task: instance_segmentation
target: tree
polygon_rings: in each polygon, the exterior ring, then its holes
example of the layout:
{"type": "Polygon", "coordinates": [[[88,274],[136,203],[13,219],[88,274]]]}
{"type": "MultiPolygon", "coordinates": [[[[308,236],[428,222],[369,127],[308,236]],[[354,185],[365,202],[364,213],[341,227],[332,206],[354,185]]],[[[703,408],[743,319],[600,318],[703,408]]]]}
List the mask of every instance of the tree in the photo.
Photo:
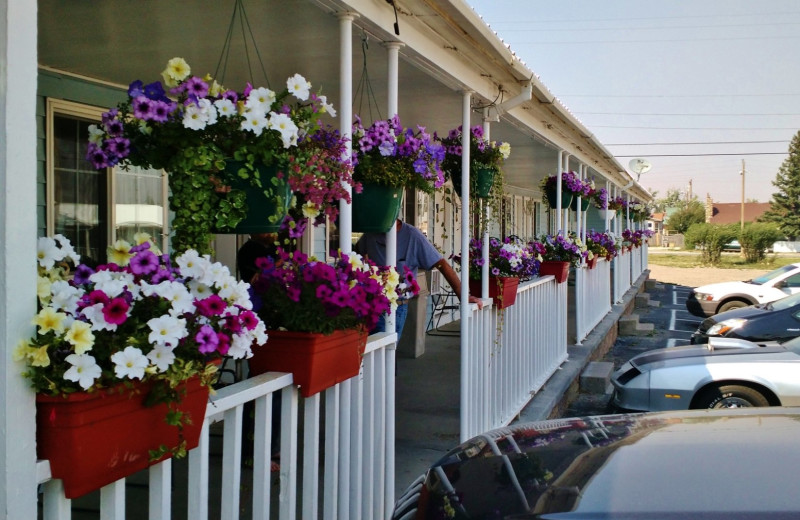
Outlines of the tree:
{"type": "Polygon", "coordinates": [[[683,208],[672,214],[668,219],[666,223],[666,227],[679,233],[685,233],[692,224],[701,223],[705,223],[705,209],[702,203],[696,200],[692,200],[683,208]]]}
{"type": "Polygon", "coordinates": [[[770,209],[758,220],[764,222],[775,222],[781,231],[791,240],[796,240],[800,235],[800,130],[793,138],[789,146],[789,156],[783,162],[772,184],[778,189],[772,196],[770,209]]]}

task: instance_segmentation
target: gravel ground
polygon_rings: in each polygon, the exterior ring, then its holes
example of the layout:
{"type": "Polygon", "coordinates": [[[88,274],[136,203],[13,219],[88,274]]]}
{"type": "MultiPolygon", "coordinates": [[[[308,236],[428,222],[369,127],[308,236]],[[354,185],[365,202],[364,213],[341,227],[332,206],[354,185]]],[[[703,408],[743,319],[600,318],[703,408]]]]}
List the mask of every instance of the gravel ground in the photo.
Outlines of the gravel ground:
{"type": "Polygon", "coordinates": [[[692,288],[712,283],[731,281],[745,280],[754,278],[770,271],[771,269],[760,270],[750,269],[726,269],[706,267],[702,268],[691,268],[671,267],[652,264],[649,264],[650,274],[650,278],[662,283],[666,283],[685,286],[692,288]]]}

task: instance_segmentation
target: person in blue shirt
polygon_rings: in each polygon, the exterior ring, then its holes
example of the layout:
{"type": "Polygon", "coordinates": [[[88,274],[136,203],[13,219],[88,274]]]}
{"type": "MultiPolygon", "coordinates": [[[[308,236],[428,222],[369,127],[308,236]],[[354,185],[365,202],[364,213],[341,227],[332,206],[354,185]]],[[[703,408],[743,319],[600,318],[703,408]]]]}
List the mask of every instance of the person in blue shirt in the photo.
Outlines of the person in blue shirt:
{"type": "MultiPolygon", "coordinates": [[[[440,252],[432,245],[421,231],[413,226],[398,219],[396,223],[397,231],[397,255],[396,270],[402,275],[404,266],[410,269],[415,278],[419,269],[427,270],[438,269],[459,298],[461,294],[461,282],[457,274],[440,252]]],[[[364,233],[355,245],[354,250],[379,265],[387,265],[386,256],[386,233],[364,233]]],[[[408,309],[407,300],[398,303],[395,326],[396,332],[400,338],[406,320],[408,309]]],[[[372,333],[385,331],[384,317],[382,317],[372,333]]],[[[481,309],[482,304],[479,298],[469,295],[469,302],[478,304],[481,309]]]]}

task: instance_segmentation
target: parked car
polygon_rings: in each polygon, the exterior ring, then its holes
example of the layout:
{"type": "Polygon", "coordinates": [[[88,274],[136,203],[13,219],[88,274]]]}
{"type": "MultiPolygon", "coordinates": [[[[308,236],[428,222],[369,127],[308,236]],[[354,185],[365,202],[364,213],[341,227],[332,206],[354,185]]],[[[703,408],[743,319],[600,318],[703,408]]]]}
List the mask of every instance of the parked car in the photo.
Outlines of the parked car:
{"type": "Polygon", "coordinates": [[[800,450],[796,449],[800,432],[800,408],[767,408],[608,415],[517,424],[482,434],[459,445],[431,467],[396,502],[392,520],[431,519],[640,519],[788,519],[800,516],[800,496],[797,492],[797,469],[800,465],[800,450]]]}
{"type": "Polygon", "coordinates": [[[800,292],[769,303],[753,305],[720,313],[705,319],[691,337],[691,344],[698,344],[707,343],[709,338],[716,336],[743,339],[763,345],[778,344],[800,336],[800,292]]]}
{"type": "Polygon", "coordinates": [[[717,337],[711,337],[706,345],[663,348],[649,351],[633,357],[613,374],[611,381],[614,387],[613,405],[621,409],[631,411],[653,411],[756,406],[800,406],[800,337],[775,346],[762,346],[746,340],[717,337]]]}
{"type": "Polygon", "coordinates": [[[737,240],[732,240],[732,241],[728,243],[723,246],[723,251],[730,252],[740,252],[741,250],[741,245],[739,241],[737,240]]]}
{"type": "Polygon", "coordinates": [[[746,281],[722,282],[701,286],[693,289],[686,301],[686,308],[692,314],[703,318],[730,310],[760,303],[768,303],[800,291],[800,263],[794,263],[778,268],[763,275],[746,281]]]}

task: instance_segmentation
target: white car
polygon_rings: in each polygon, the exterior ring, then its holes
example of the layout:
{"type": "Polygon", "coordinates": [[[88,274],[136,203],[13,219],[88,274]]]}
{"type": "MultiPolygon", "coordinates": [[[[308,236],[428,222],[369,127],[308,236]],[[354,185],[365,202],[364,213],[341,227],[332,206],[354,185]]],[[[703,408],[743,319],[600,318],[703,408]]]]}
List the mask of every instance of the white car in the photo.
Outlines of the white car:
{"type": "Polygon", "coordinates": [[[800,262],[781,267],[751,280],[715,283],[695,288],[686,300],[686,309],[694,315],[705,318],[722,312],[755,304],[772,302],[794,293],[800,292],[800,262]]]}

